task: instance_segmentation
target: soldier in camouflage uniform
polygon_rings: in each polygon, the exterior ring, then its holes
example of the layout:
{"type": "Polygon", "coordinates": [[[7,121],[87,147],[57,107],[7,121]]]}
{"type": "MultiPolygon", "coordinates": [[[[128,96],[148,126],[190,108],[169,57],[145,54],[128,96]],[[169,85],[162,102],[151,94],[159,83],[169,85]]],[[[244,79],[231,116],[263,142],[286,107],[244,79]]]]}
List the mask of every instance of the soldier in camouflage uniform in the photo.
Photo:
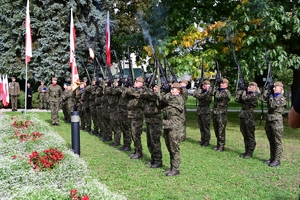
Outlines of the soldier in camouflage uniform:
{"type": "Polygon", "coordinates": [[[228,119],[227,117],[228,103],[230,100],[231,96],[230,92],[227,88],[229,83],[227,79],[223,78],[221,83],[220,84],[219,88],[215,88],[213,93],[214,95],[213,119],[213,123],[215,135],[217,139],[217,146],[212,149],[219,152],[225,151],[224,150],[224,148],[226,140],[226,127],[228,119]]]}
{"type": "Polygon", "coordinates": [[[12,77],[12,82],[10,82],[8,86],[9,86],[9,93],[10,99],[12,110],[13,111],[17,111],[18,103],[18,98],[20,95],[20,87],[18,82],[16,82],[16,78],[14,77],[12,77]]]}
{"type": "Polygon", "coordinates": [[[158,87],[156,84],[153,89],[149,88],[145,89],[144,93],[139,96],[145,101],[143,102],[144,108],[143,107],[146,124],[146,128],[147,144],[149,151],[151,155],[151,161],[150,159],[151,168],[157,168],[162,166],[162,155],[160,137],[162,128],[161,109],[158,93],[158,87]]]}
{"type": "Polygon", "coordinates": [[[129,99],[128,106],[128,117],[130,121],[130,124],[132,139],[134,143],[135,150],[133,154],[129,155],[131,159],[138,159],[143,157],[142,150],[141,136],[142,132],[143,120],[143,101],[140,97],[144,90],[143,86],[144,82],[144,80],[142,77],[138,77],[135,81],[134,86],[134,88],[126,88],[122,94],[122,98],[127,98],[129,99]]]}
{"type": "Polygon", "coordinates": [[[89,102],[90,102],[89,107],[90,105],[91,117],[93,125],[93,130],[90,134],[98,136],[99,132],[98,133],[99,127],[99,123],[97,119],[97,111],[96,102],[97,90],[99,86],[99,85],[96,84],[96,80],[95,79],[92,81],[91,92],[89,102]]]}
{"type": "Polygon", "coordinates": [[[65,107],[65,114],[64,112],[66,122],[70,123],[71,121],[71,112],[70,107],[73,107],[74,106],[72,98],[72,93],[71,86],[68,84],[65,89],[63,93],[62,99],[62,103],[65,107]]]}
{"type": "Polygon", "coordinates": [[[48,108],[47,107],[47,101],[46,96],[47,92],[47,88],[44,84],[44,82],[42,79],[41,84],[38,88],[39,95],[39,99],[40,105],[39,103],[40,107],[40,110],[48,108]]]}
{"type": "MultiPolygon", "coordinates": [[[[182,90],[182,97],[185,102],[185,106],[184,113],[185,117],[183,118],[186,119],[186,113],[187,115],[186,106],[186,102],[188,98],[188,91],[187,89],[188,81],[183,79],[183,81],[182,79],[180,83],[182,90]]],[[[186,137],[186,120],[184,123],[182,134],[183,132],[182,141],[184,141],[186,137]]]]}
{"type": "Polygon", "coordinates": [[[123,99],[122,94],[125,89],[125,87],[121,86],[122,84],[123,83],[119,82],[120,86],[117,88],[116,89],[116,93],[119,97],[118,107],[118,111],[117,115],[118,117],[118,121],[121,131],[123,134],[123,146],[118,149],[121,151],[129,151],[131,150],[131,146],[132,138],[131,140],[130,122],[128,116],[128,109],[127,105],[129,101],[129,99],[125,97],[123,99]]]}
{"type": "Polygon", "coordinates": [[[85,84],[83,83],[85,82],[81,82],[79,87],[75,92],[75,103],[78,113],[79,111],[80,123],[80,129],[83,130],[85,129],[84,121],[83,116],[84,118],[83,107],[83,102],[81,101],[81,97],[84,91],[85,84]]]}
{"type": "Polygon", "coordinates": [[[282,82],[275,82],[273,88],[274,94],[273,94],[267,90],[265,90],[262,97],[262,101],[267,102],[268,107],[268,111],[265,128],[266,134],[269,141],[270,147],[270,159],[264,162],[267,164],[271,167],[275,167],[280,165],[280,161],[282,154],[283,149],[282,148],[282,142],[281,140],[283,132],[283,120],[282,115],[281,113],[285,110],[286,104],[286,100],[284,96],[283,95],[283,86],[282,82]]]}
{"type": "Polygon", "coordinates": [[[179,170],[180,166],[180,143],[182,140],[183,131],[182,126],[184,126],[185,117],[184,112],[184,108],[185,104],[184,100],[181,95],[181,86],[178,82],[171,85],[171,92],[164,95],[161,100],[163,108],[164,119],[163,120],[163,129],[164,133],[163,133],[166,145],[170,155],[170,169],[166,170],[165,172],[167,176],[174,176],[180,174],[179,170]]]}
{"type": "Polygon", "coordinates": [[[96,83],[98,86],[95,92],[95,104],[97,113],[97,117],[98,131],[97,129],[98,135],[97,135],[101,140],[105,134],[104,135],[105,131],[105,127],[103,117],[103,115],[102,110],[103,112],[102,103],[102,98],[104,91],[103,93],[104,83],[102,80],[98,80],[96,83]]]}
{"type": "Polygon", "coordinates": [[[106,93],[108,97],[108,102],[109,108],[108,112],[110,116],[110,122],[112,130],[114,134],[114,142],[111,143],[110,146],[118,146],[120,145],[121,135],[121,131],[119,121],[119,115],[118,117],[119,110],[118,112],[119,95],[117,95],[117,82],[114,83],[116,87],[115,88],[113,84],[112,87],[107,87],[106,93]]]}
{"type": "Polygon", "coordinates": [[[85,82],[85,87],[82,95],[81,96],[82,108],[83,116],[82,123],[83,121],[83,126],[87,128],[83,129],[87,132],[90,132],[91,130],[91,120],[90,107],[90,103],[89,103],[91,91],[92,90],[91,87],[90,83],[85,82]]]}
{"type": "Polygon", "coordinates": [[[197,110],[198,116],[198,123],[200,131],[201,136],[200,139],[200,144],[203,148],[204,147],[208,146],[211,138],[210,129],[211,114],[210,107],[210,103],[212,102],[212,98],[211,93],[212,93],[212,89],[210,86],[210,81],[208,80],[204,80],[201,86],[194,91],[193,96],[198,99],[198,106],[197,110]]]}
{"type": "Polygon", "coordinates": [[[110,122],[110,118],[108,101],[108,97],[106,93],[106,87],[110,87],[109,82],[110,81],[106,80],[105,85],[103,88],[104,92],[101,98],[101,102],[100,113],[102,119],[102,123],[100,124],[104,127],[100,127],[100,129],[102,137],[102,141],[104,142],[108,142],[112,141],[112,128],[110,122]]]}
{"type": "Polygon", "coordinates": [[[239,155],[241,157],[245,159],[251,158],[253,154],[253,152],[256,146],[255,135],[255,123],[254,108],[257,106],[258,102],[258,98],[257,94],[258,90],[257,84],[254,82],[250,82],[247,91],[245,90],[238,90],[235,97],[235,101],[238,103],[242,104],[242,110],[241,110],[239,115],[240,119],[240,130],[243,136],[244,140],[245,148],[245,152],[239,155]]]}
{"type": "Polygon", "coordinates": [[[67,89],[68,85],[67,83],[64,83],[63,87],[64,89],[62,95],[61,107],[63,112],[64,117],[64,121],[67,122],[68,117],[68,113],[67,108],[68,107],[67,102],[67,98],[65,98],[65,96],[68,91],[67,89]]]}
{"type": "Polygon", "coordinates": [[[59,126],[59,102],[61,101],[62,93],[62,88],[58,85],[57,84],[57,78],[53,77],[55,78],[52,78],[52,84],[48,86],[47,96],[47,100],[50,104],[51,113],[52,125],[56,125],[59,126]]]}

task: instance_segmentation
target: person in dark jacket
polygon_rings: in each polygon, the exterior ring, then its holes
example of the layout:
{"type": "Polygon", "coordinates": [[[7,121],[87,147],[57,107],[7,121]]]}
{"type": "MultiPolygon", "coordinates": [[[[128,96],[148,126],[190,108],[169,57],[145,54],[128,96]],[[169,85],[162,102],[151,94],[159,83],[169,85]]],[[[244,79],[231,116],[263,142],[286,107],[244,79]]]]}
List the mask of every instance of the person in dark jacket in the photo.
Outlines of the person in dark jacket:
{"type": "Polygon", "coordinates": [[[26,95],[27,101],[26,100],[27,103],[26,108],[28,109],[32,109],[32,89],[30,83],[27,83],[27,97],[26,95]]]}

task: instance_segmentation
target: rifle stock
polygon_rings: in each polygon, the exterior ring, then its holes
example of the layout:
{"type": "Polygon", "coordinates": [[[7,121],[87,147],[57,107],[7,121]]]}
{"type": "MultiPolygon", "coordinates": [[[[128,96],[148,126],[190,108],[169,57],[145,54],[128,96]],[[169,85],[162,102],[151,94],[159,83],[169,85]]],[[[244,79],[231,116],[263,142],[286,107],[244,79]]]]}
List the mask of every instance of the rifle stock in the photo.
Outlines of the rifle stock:
{"type": "Polygon", "coordinates": [[[265,50],[265,56],[266,62],[266,66],[268,69],[268,75],[267,80],[264,87],[266,91],[267,89],[268,91],[268,93],[271,94],[273,93],[273,88],[274,84],[272,71],[271,64],[270,66],[269,61],[266,49],[265,50]]]}

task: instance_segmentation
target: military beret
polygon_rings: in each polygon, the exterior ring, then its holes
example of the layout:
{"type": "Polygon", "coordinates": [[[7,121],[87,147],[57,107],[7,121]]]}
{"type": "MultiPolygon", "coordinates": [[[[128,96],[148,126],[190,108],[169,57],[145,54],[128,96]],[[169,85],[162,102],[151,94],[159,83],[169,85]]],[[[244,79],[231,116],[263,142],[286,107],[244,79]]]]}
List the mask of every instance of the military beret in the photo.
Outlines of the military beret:
{"type": "Polygon", "coordinates": [[[228,79],[224,78],[222,80],[223,83],[229,83],[228,79]]]}
{"type": "Polygon", "coordinates": [[[171,86],[171,88],[181,88],[181,87],[180,83],[173,83],[171,86]]]}
{"type": "Polygon", "coordinates": [[[182,81],[181,79],[181,83],[189,84],[188,83],[188,81],[183,79],[182,81]]]}
{"type": "Polygon", "coordinates": [[[274,88],[276,86],[283,87],[283,83],[281,82],[275,82],[274,84],[274,88]]]}
{"type": "Polygon", "coordinates": [[[258,87],[257,86],[257,83],[255,82],[249,82],[249,85],[254,86],[258,87]]]}
{"type": "Polygon", "coordinates": [[[136,81],[144,83],[144,79],[142,77],[138,77],[137,76],[136,81]]]}
{"type": "Polygon", "coordinates": [[[203,83],[203,85],[210,85],[210,81],[208,80],[204,80],[203,83]]]}

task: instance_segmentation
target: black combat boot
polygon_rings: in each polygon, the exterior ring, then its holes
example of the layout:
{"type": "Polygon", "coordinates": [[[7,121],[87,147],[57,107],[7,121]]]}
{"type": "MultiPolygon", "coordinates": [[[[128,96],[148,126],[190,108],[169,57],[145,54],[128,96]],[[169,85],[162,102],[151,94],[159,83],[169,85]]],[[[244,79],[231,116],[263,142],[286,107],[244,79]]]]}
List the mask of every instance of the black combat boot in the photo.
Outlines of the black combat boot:
{"type": "Polygon", "coordinates": [[[168,173],[167,172],[166,176],[175,176],[180,174],[179,170],[175,170],[173,169],[168,173]]]}
{"type": "Polygon", "coordinates": [[[270,167],[275,167],[280,166],[280,160],[274,160],[270,163],[269,164],[270,167]]]}

